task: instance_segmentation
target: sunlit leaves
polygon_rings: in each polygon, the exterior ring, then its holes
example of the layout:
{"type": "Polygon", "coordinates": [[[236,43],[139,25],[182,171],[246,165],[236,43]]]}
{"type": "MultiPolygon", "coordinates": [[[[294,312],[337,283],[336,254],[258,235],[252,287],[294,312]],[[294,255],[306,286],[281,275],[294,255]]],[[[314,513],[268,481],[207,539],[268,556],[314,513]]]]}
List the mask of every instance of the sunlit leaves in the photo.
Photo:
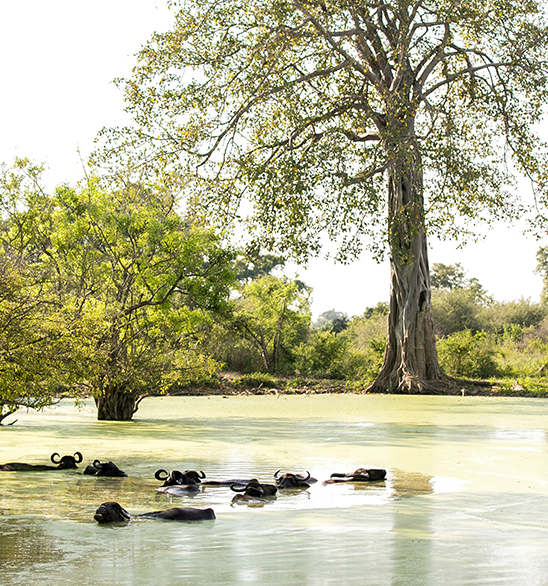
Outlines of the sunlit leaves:
{"type": "Polygon", "coordinates": [[[340,258],[360,253],[364,238],[378,254],[391,239],[387,229],[387,174],[413,152],[415,163],[423,166],[426,227],[433,234],[458,238],[470,232],[478,221],[524,215],[524,202],[511,196],[515,173],[525,173],[536,184],[538,201],[547,202],[546,147],[533,132],[548,98],[546,58],[547,32],[543,5],[535,0],[435,0],[354,3],[293,1],[229,0],[224,2],[187,0],[173,3],[177,18],[173,30],[155,36],[140,53],[132,78],[119,82],[125,88],[128,110],[134,117],[136,127],[104,134],[110,141],[103,160],[117,156],[156,165],[159,174],[175,168],[186,177],[193,202],[226,221],[235,219],[242,201],[247,201],[246,221],[259,243],[304,257],[319,250],[321,232],[340,244],[340,258]]]}

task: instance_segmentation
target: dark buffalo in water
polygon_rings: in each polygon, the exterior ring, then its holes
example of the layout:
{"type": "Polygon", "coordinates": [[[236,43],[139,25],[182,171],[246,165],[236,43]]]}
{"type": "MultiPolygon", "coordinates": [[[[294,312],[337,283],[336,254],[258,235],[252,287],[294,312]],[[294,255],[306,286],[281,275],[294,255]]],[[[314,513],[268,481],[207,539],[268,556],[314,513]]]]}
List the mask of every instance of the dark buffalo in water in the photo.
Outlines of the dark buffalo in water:
{"type": "Polygon", "coordinates": [[[276,495],[277,489],[276,485],[260,483],[257,479],[253,479],[244,486],[234,484],[230,486],[231,490],[242,494],[235,495],[232,502],[267,502],[268,497],[273,497],[276,495]]]}
{"type": "Polygon", "coordinates": [[[155,473],[155,477],[157,480],[164,481],[162,487],[175,485],[196,484],[200,484],[206,476],[203,471],[185,470],[185,472],[181,472],[177,470],[174,470],[170,473],[163,469],[158,469],[155,473]]]}
{"type": "Polygon", "coordinates": [[[278,489],[286,489],[309,488],[311,484],[316,483],[317,479],[311,477],[310,473],[307,471],[306,477],[300,474],[286,473],[281,474],[279,469],[274,475],[278,489]]]}
{"type": "MultiPolygon", "coordinates": [[[[214,511],[210,508],[204,509],[182,508],[172,508],[162,511],[156,511],[137,515],[137,517],[157,520],[192,521],[197,521],[212,520],[216,518],[214,511]]],[[[95,512],[94,518],[99,524],[128,522],[132,516],[117,502],[106,502],[101,504],[95,512]]]]}
{"type": "Polygon", "coordinates": [[[329,483],[352,482],[364,482],[381,481],[385,479],[387,473],[385,469],[378,469],[372,468],[368,469],[364,468],[359,468],[351,473],[332,473],[330,479],[323,482],[324,485],[329,483]]]}
{"type": "Polygon", "coordinates": [[[60,457],[58,453],[53,453],[50,458],[53,463],[57,465],[53,466],[47,465],[36,465],[16,462],[0,465],[0,471],[38,471],[57,470],[74,469],[78,468],[77,464],[82,462],[83,458],[82,454],[79,452],[75,452],[74,456],[67,455],[60,457]]]}
{"type": "Polygon", "coordinates": [[[183,473],[179,471],[175,470],[170,473],[163,469],[158,469],[155,474],[155,478],[158,480],[163,481],[163,484],[155,490],[161,492],[165,492],[169,494],[190,494],[199,492],[198,482],[199,484],[201,482],[201,478],[205,478],[205,474],[201,472],[202,477],[198,472],[192,470],[188,470],[183,473]]]}
{"type": "Polygon", "coordinates": [[[86,475],[91,475],[103,477],[127,477],[127,474],[121,470],[111,461],[107,463],[102,463],[98,460],[94,460],[92,464],[87,466],[83,473],[86,475]]]}

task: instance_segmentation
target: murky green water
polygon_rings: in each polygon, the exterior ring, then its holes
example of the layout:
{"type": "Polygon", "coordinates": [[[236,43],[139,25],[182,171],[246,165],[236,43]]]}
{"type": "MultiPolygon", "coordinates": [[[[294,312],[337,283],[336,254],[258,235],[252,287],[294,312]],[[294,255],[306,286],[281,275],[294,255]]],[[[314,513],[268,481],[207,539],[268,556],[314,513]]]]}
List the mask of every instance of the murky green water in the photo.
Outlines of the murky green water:
{"type": "Polygon", "coordinates": [[[533,585],[548,584],[548,487],[547,402],[543,400],[443,397],[336,396],[263,397],[159,398],[144,400],[134,422],[122,423],[97,422],[91,403],[78,412],[69,401],[43,413],[21,413],[15,426],[0,428],[0,462],[48,463],[50,453],[83,452],[84,460],[78,471],[0,472],[0,583],[6,586],[34,583],[50,585],[260,584],[309,585],[351,584],[386,585],[492,584],[533,585]],[[279,493],[277,499],[260,508],[231,504],[233,493],[227,488],[207,487],[194,496],[171,496],[155,492],[154,470],[200,468],[212,479],[254,476],[269,482],[275,470],[308,471],[321,481],[334,472],[347,472],[359,467],[383,467],[389,470],[387,482],[362,485],[314,485],[307,491],[279,493]],[[215,509],[217,521],[193,524],[134,519],[125,527],[99,526],[92,518],[97,505],[107,500],[119,501],[132,515],[173,506],[210,507],[215,509]],[[130,475],[125,480],[82,476],[83,467],[94,459],[112,460],[130,475]]]}

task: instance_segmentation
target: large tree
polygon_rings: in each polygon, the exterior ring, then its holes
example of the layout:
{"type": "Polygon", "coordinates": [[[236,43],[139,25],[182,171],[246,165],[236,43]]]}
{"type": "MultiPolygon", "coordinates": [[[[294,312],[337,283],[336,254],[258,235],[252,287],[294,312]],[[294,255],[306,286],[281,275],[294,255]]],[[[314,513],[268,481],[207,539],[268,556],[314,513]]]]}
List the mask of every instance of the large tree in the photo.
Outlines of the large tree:
{"type": "Polygon", "coordinates": [[[134,117],[134,127],[104,132],[110,142],[105,161],[117,154],[156,165],[159,170],[183,171],[200,204],[229,220],[241,213],[260,245],[304,259],[320,250],[322,232],[338,243],[340,260],[359,253],[365,243],[378,258],[388,249],[391,267],[391,287],[389,328],[384,363],[371,391],[442,392],[446,383],[438,364],[432,322],[430,277],[427,255],[427,234],[457,238],[471,234],[476,219],[512,218],[524,212],[520,200],[512,195],[513,173],[522,172],[535,181],[539,198],[544,197],[545,164],[534,130],[547,98],[546,50],[548,39],[543,3],[533,0],[234,0],[174,1],[175,21],[172,31],[155,35],[140,53],[131,78],[119,82],[125,87],[128,110],[134,117]]]}

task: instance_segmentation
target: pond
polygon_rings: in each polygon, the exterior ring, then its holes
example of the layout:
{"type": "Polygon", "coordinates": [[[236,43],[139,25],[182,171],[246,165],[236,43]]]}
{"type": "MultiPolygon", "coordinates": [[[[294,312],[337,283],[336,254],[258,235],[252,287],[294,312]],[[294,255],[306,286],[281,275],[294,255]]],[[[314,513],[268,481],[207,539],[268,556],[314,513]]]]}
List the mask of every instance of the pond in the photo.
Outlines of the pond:
{"type": "Polygon", "coordinates": [[[541,399],[343,395],[280,396],[244,397],[170,397],[145,399],[132,422],[98,422],[92,402],[78,409],[68,400],[42,413],[21,412],[15,425],[0,428],[0,462],[48,463],[50,453],[71,454],[79,450],[85,458],[77,471],[0,472],[0,573],[3,586],[36,583],[48,585],[155,585],[164,583],[297,585],[366,584],[415,585],[548,584],[548,458],[546,401],[541,399]],[[203,470],[210,479],[254,476],[267,483],[278,469],[311,474],[320,481],[306,490],[279,492],[277,498],[262,506],[232,505],[233,492],[228,487],[204,487],[194,496],[172,496],[156,492],[154,473],[157,468],[203,470]],[[97,507],[104,501],[117,501],[133,515],[177,506],[215,509],[217,520],[191,524],[133,518],[126,526],[98,525],[92,517],[97,507]],[[350,472],[359,467],[382,467],[389,471],[385,482],[321,485],[334,472],[350,472]],[[99,478],[81,475],[84,467],[94,459],[111,460],[128,473],[128,478],[99,478]]]}

